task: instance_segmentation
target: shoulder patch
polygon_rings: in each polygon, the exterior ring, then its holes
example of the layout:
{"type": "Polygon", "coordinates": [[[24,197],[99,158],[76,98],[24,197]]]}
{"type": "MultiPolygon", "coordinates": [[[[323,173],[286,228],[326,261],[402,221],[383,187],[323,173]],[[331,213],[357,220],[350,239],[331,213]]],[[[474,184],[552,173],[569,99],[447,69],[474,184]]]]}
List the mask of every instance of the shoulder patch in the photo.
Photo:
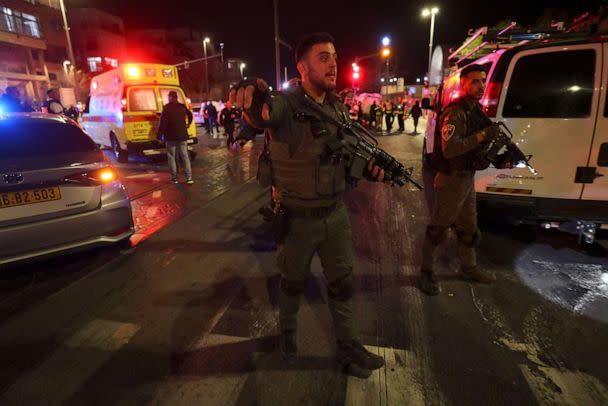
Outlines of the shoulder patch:
{"type": "Polygon", "coordinates": [[[443,140],[447,142],[453,136],[456,127],[452,124],[447,124],[443,126],[442,131],[442,136],[443,140]]]}

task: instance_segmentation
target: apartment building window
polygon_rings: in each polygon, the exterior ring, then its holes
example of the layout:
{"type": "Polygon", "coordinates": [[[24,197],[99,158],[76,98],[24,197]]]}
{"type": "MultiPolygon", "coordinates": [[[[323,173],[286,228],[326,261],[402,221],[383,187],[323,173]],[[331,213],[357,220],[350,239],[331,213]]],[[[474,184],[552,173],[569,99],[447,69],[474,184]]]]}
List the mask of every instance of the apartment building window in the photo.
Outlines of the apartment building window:
{"type": "Polygon", "coordinates": [[[37,17],[29,14],[16,11],[6,7],[2,7],[0,10],[0,30],[5,31],[12,32],[38,38],[42,37],[37,17]]]}
{"type": "Polygon", "coordinates": [[[118,63],[117,59],[105,57],[104,60],[105,64],[113,68],[117,68],[118,67],[118,63]]]}
{"type": "Polygon", "coordinates": [[[87,60],[90,72],[95,72],[102,71],[102,58],[100,57],[88,57],[87,60]]]}

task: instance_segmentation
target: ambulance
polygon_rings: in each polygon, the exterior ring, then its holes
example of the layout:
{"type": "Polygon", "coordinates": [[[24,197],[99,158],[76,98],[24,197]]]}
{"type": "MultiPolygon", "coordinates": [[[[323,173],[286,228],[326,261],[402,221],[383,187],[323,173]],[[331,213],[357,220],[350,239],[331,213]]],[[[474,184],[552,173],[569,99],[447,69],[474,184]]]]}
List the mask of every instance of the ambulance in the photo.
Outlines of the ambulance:
{"type": "MultiPolygon", "coordinates": [[[[177,68],[171,65],[151,64],[126,64],[92,78],[90,89],[90,99],[82,118],[82,126],[99,146],[111,148],[119,162],[127,162],[130,154],[159,154],[165,145],[156,138],[156,131],[163,106],[168,103],[168,95],[170,91],[177,91],[178,101],[189,106],[189,101],[180,87],[177,68]]],[[[188,141],[189,147],[197,143],[195,123],[193,121],[188,129],[189,137],[188,141]]]]}

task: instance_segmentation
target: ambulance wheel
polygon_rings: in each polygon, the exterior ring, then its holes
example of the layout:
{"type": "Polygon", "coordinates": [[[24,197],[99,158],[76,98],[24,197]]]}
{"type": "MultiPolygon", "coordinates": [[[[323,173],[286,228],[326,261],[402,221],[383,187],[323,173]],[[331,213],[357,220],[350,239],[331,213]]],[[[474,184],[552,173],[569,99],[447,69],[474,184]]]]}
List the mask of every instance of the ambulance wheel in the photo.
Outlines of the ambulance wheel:
{"type": "Polygon", "coordinates": [[[128,151],[121,149],[120,145],[115,135],[111,134],[110,136],[111,140],[112,149],[114,153],[116,160],[120,163],[127,163],[128,161],[128,151]]]}

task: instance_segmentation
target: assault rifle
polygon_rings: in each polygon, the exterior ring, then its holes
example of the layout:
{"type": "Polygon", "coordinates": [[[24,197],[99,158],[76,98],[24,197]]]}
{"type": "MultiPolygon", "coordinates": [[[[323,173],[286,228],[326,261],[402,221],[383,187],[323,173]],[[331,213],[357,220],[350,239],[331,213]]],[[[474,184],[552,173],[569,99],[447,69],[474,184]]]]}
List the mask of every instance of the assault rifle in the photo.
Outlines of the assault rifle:
{"type": "Polygon", "coordinates": [[[340,128],[338,141],[330,147],[334,153],[346,159],[349,181],[355,182],[363,178],[371,179],[368,169],[368,164],[371,160],[379,167],[384,170],[384,179],[400,186],[410,183],[422,191],[422,186],[412,178],[413,167],[407,168],[399,161],[378,146],[378,142],[372,134],[365,128],[345,115],[343,116],[343,120],[339,120],[325,111],[307,95],[305,95],[306,105],[324,120],[340,128]]]}
{"type": "Polygon", "coordinates": [[[516,165],[525,165],[535,177],[538,173],[534,167],[530,165],[530,161],[533,155],[525,155],[517,145],[513,141],[513,135],[507,126],[502,121],[498,123],[502,135],[496,139],[491,141],[485,145],[482,152],[486,159],[490,162],[497,168],[502,168],[505,162],[510,162],[516,165]],[[504,147],[505,151],[500,154],[499,153],[504,147]]]}
{"type": "Polygon", "coordinates": [[[513,134],[504,122],[493,123],[479,108],[472,110],[473,120],[479,120],[482,128],[498,124],[500,132],[500,136],[491,141],[482,143],[481,156],[486,162],[488,166],[490,162],[495,168],[505,168],[504,164],[508,162],[518,165],[525,165],[535,177],[539,173],[530,165],[530,161],[533,155],[525,155],[517,145],[513,141],[513,134]],[[504,147],[504,152],[499,154],[503,149],[504,147]]]}

